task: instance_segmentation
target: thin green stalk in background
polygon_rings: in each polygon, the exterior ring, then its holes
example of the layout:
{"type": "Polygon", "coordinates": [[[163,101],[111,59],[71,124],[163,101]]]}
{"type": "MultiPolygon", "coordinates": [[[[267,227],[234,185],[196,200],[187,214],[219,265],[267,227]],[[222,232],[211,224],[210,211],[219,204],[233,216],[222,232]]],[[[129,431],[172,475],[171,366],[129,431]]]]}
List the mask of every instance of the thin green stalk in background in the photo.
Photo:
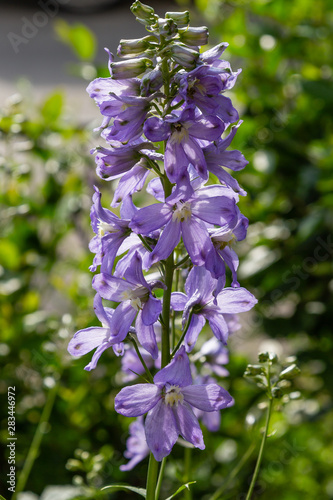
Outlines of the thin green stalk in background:
{"type": "Polygon", "coordinates": [[[270,397],[266,417],[266,422],[263,436],[256,465],[254,473],[251,482],[246,498],[246,500],[250,500],[252,495],[253,491],[259,472],[263,456],[264,449],[267,438],[270,419],[272,410],[273,403],[273,399],[274,398],[270,397]]]}
{"type": "Polygon", "coordinates": [[[42,414],[29,449],[28,454],[26,459],[22,470],[19,476],[17,485],[16,490],[11,500],[16,500],[18,494],[22,492],[26,485],[29,476],[35,461],[38,455],[39,450],[44,434],[44,429],[49,420],[60,384],[59,382],[49,391],[46,403],[42,412],[42,414]]]}

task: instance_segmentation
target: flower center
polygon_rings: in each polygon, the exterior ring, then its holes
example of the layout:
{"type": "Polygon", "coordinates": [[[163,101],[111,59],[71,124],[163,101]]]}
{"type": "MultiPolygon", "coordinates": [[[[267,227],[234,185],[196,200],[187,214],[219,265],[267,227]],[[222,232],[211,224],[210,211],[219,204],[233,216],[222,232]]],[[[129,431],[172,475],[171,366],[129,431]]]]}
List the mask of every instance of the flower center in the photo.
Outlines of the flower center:
{"type": "Polygon", "coordinates": [[[143,305],[146,301],[148,297],[148,293],[147,288],[143,287],[139,287],[133,290],[125,290],[122,294],[122,301],[124,301],[129,300],[131,305],[134,309],[138,311],[142,309],[143,305]]]}
{"type": "Polygon", "coordinates": [[[191,216],[191,206],[189,202],[185,202],[179,206],[178,204],[177,207],[174,211],[172,218],[173,221],[183,222],[188,220],[191,216]]]}
{"type": "Polygon", "coordinates": [[[186,126],[180,123],[176,123],[173,127],[173,131],[171,136],[171,140],[174,142],[180,143],[187,139],[189,135],[186,126]]]}
{"type": "Polygon", "coordinates": [[[170,386],[169,386],[165,393],[164,397],[164,401],[166,405],[172,406],[176,405],[177,408],[180,401],[181,405],[182,404],[184,399],[183,394],[179,391],[181,390],[179,386],[172,385],[170,386]]]}
{"type": "Polygon", "coordinates": [[[211,238],[214,244],[219,250],[223,250],[227,245],[231,246],[233,242],[237,240],[236,236],[231,232],[233,231],[228,231],[228,232],[222,235],[215,237],[211,238]]]}
{"type": "Polygon", "coordinates": [[[114,226],[103,221],[99,220],[98,225],[97,223],[98,231],[98,235],[100,238],[104,236],[107,233],[114,233],[118,231],[114,226]]]}

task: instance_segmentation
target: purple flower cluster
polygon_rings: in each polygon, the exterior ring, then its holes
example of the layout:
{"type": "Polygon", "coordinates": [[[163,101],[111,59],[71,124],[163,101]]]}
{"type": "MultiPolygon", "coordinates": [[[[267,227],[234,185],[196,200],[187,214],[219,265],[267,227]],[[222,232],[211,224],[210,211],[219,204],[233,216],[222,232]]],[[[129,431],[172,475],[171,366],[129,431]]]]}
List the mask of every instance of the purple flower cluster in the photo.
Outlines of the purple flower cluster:
{"type": "Polygon", "coordinates": [[[136,0],[130,9],[150,34],[137,40],[121,40],[118,49],[119,62],[109,53],[110,78],[96,78],[86,89],[102,113],[101,135],[107,145],[94,149],[98,176],[113,185],[112,207],[119,207],[119,216],[101,205],[101,192],[95,187],[91,212],[91,223],[95,235],[88,246],[95,255],[90,271],[99,270],[92,282],[95,293],[94,308],[101,325],[77,331],[67,347],[72,356],[81,356],[96,349],[86,370],[94,369],[102,353],[111,346],[117,356],[123,356],[124,381],[132,381],[137,375],[146,378],[146,382],[124,387],[115,398],[115,409],[120,414],[141,419],[131,425],[126,456],[130,461],[122,470],[128,470],[145,457],[149,449],[159,461],[170,453],[179,436],[201,449],[205,447],[198,417],[213,431],[219,428],[220,410],[233,404],[233,398],[211,376],[226,376],[225,365],[228,359],[226,346],[228,335],[238,328],[236,314],[250,310],[256,303],[255,297],[237,282],[238,257],[231,245],[246,237],[248,221],[236,205],[240,197],[246,194],[229,172],[241,170],[248,163],[240,151],[228,149],[241,123],[237,112],[225,92],[232,88],[240,71],[233,72],[228,62],[220,59],[228,44],[222,43],[204,52],[198,48],[207,43],[208,31],[206,27],[190,28],[188,12],[168,13],[160,19],[151,8],[136,0]],[[195,352],[197,341],[207,324],[213,335],[209,345],[195,352]],[[137,206],[138,193],[144,189],[157,201],[144,207],[137,206]],[[211,185],[211,173],[220,183],[211,185]],[[193,385],[192,378],[194,362],[197,366],[193,385]],[[127,339],[134,343],[135,350],[126,343],[127,339]],[[102,300],[112,302],[108,308],[102,300]]]}

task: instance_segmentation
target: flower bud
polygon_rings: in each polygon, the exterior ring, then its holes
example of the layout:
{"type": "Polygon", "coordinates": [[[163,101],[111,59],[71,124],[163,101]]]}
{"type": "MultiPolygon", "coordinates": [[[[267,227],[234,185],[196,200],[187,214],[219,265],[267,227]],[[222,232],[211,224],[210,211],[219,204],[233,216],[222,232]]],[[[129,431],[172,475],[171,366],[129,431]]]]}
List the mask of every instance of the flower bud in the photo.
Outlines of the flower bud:
{"type": "Polygon", "coordinates": [[[114,62],[110,64],[112,73],[112,78],[117,79],[125,79],[135,77],[139,75],[144,72],[147,68],[152,67],[153,63],[150,59],[143,57],[142,58],[130,59],[124,61],[118,62],[114,62]]]}
{"type": "Polygon", "coordinates": [[[289,366],[282,371],[279,376],[279,379],[291,379],[299,375],[300,371],[299,367],[295,364],[293,364],[289,366]]]}
{"type": "Polygon", "coordinates": [[[184,45],[179,44],[175,44],[170,47],[171,55],[175,62],[187,68],[194,68],[197,60],[199,56],[198,52],[189,48],[184,45]]]}
{"type": "Polygon", "coordinates": [[[176,23],[171,19],[159,19],[158,22],[160,36],[161,35],[165,37],[171,37],[177,33],[178,31],[176,23]]]}
{"type": "Polygon", "coordinates": [[[189,11],[186,11],[182,12],[166,12],[165,17],[167,19],[171,19],[176,23],[178,27],[184,27],[188,25],[190,21],[190,18],[189,11]]]}
{"type": "Polygon", "coordinates": [[[130,57],[141,54],[149,48],[152,42],[156,42],[158,40],[153,36],[147,36],[142,38],[136,39],[121,39],[117,51],[118,56],[125,58],[130,57]]]}
{"type": "Polygon", "coordinates": [[[140,2],[139,0],[135,0],[133,4],[132,4],[130,8],[132,12],[136,17],[138,21],[144,24],[148,25],[152,24],[157,21],[156,20],[156,16],[153,8],[140,2]]]}
{"type": "Polygon", "coordinates": [[[264,363],[268,361],[269,357],[269,353],[267,352],[261,352],[260,354],[259,352],[258,359],[260,363],[264,363]]]}
{"type": "Polygon", "coordinates": [[[163,84],[163,77],[162,72],[159,66],[157,66],[144,76],[141,80],[141,96],[145,97],[159,90],[163,84]]]}
{"type": "Polygon", "coordinates": [[[246,373],[245,371],[244,375],[249,376],[261,375],[261,374],[265,373],[265,372],[264,368],[260,365],[253,365],[249,364],[246,368],[246,373]]]}
{"type": "Polygon", "coordinates": [[[283,392],[281,388],[276,386],[277,387],[273,387],[271,393],[272,393],[272,397],[276,399],[279,399],[283,397],[283,392]]]}
{"type": "Polygon", "coordinates": [[[208,44],[208,37],[209,35],[208,28],[203,26],[204,27],[190,27],[179,33],[180,40],[184,43],[191,46],[200,46],[208,44]]]}

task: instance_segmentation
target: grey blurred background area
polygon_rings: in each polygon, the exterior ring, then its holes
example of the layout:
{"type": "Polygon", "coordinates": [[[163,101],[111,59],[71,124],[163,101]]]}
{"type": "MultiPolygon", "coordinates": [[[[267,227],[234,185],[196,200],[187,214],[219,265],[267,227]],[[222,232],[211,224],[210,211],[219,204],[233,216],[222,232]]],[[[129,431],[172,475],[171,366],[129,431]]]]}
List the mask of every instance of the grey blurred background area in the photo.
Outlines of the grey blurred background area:
{"type": "MultiPolygon", "coordinates": [[[[67,107],[69,111],[76,113],[80,120],[96,117],[96,110],[94,104],[88,97],[85,91],[88,82],[74,75],[70,68],[78,61],[74,53],[58,39],[53,26],[60,18],[71,24],[78,23],[84,24],[95,34],[98,44],[96,63],[107,66],[108,56],[104,50],[105,46],[115,53],[120,38],[135,38],[145,36],[146,32],[143,26],[137,22],[130,10],[132,0],[31,0],[19,1],[15,0],[11,2],[0,2],[0,59],[1,63],[0,82],[1,105],[19,88],[29,88],[32,98],[37,100],[42,98],[55,89],[63,90],[67,97],[67,107]]],[[[180,10],[174,2],[153,0],[148,3],[154,7],[156,12],[160,15],[169,10],[180,10]]]]}

